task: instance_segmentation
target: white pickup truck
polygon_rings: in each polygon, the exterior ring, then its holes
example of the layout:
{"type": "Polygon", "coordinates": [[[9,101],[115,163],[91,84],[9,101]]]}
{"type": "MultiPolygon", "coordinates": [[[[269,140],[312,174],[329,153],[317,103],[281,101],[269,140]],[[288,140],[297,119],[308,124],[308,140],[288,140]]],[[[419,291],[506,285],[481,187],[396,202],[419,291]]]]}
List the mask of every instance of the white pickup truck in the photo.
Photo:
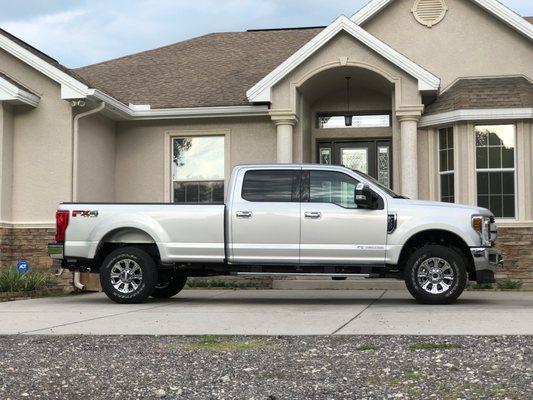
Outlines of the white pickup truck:
{"type": "Polygon", "coordinates": [[[226,204],[131,204],[65,203],[60,205],[56,215],[56,243],[48,245],[50,257],[62,260],[62,266],[71,270],[99,273],[102,287],[109,298],[120,303],[140,303],[150,296],[161,298],[173,296],[182,290],[188,277],[223,275],[319,275],[341,280],[354,275],[372,278],[393,277],[404,279],[408,289],[415,299],[422,303],[443,304],[452,302],[460,296],[469,279],[482,283],[494,282],[494,272],[502,263],[501,255],[494,247],[498,231],[490,210],[464,205],[410,200],[396,194],[365,174],[338,166],[277,164],[238,166],[234,168],[229,184],[226,204]]]}

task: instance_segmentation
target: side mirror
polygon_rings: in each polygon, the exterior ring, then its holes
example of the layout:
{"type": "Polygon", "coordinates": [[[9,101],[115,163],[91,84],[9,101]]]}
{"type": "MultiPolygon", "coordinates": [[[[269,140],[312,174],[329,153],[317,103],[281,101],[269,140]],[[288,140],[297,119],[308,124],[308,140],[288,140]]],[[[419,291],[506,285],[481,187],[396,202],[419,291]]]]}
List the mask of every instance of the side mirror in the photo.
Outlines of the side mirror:
{"type": "Polygon", "coordinates": [[[358,208],[371,209],[375,209],[376,199],[368,184],[360,183],[355,187],[355,203],[358,208]]]}

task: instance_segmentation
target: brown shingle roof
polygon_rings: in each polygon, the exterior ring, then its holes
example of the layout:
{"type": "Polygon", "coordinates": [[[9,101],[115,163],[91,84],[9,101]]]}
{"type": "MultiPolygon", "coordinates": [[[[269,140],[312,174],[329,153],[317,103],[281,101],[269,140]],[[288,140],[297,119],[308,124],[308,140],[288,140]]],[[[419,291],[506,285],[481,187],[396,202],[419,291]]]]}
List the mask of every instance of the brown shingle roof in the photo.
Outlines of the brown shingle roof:
{"type": "Polygon", "coordinates": [[[322,30],[322,28],[256,31],[211,34],[152,50],[77,69],[74,71],[95,87],[104,91],[126,104],[149,104],[153,108],[177,108],[211,106],[232,106],[249,104],[246,98],[246,91],[280,64],[322,30]]]}
{"type": "Polygon", "coordinates": [[[426,107],[426,115],[462,109],[505,108],[524,108],[533,107],[533,84],[527,79],[523,77],[502,77],[500,78],[484,78],[460,79],[452,86],[436,99],[436,101],[426,107]]]}
{"type": "Polygon", "coordinates": [[[532,24],[533,24],[533,16],[524,16],[523,18],[525,19],[532,24]]]}

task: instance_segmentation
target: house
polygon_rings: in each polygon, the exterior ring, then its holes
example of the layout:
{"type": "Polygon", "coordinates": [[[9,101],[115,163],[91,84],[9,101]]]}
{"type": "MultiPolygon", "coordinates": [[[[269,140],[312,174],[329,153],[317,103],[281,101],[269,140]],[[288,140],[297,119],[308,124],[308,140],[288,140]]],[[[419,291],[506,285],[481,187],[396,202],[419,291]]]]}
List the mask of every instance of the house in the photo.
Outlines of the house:
{"type": "Polygon", "coordinates": [[[471,204],[491,208],[501,227],[499,244],[505,253],[505,275],[533,282],[533,31],[532,18],[519,16],[495,0],[373,0],[350,17],[342,16],[325,27],[254,30],[211,34],[164,47],[72,70],[5,31],[0,32],[0,179],[1,263],[6,264],[25,257],[34,265],[49,265],[45,246],[53,237],[56,204],[66,201],[103,202],[222,202],[231,167],[240,163],[293,162],[342,164],[363,171],[407,197],[471,204]]]}

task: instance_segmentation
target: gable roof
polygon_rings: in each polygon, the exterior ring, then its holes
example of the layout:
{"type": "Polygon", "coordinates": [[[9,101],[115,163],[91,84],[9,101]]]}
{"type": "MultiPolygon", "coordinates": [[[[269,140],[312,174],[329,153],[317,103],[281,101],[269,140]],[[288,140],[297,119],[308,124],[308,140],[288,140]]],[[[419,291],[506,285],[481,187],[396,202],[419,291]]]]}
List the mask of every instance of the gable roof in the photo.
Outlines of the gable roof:
{"type": "Polygon", "coordinates": [[[247,92],[247,96],[250,102],[270,102],[271,88],[304,61],[340,32],[344,31],[386,59],[418,80],[419,90],[425,91],[430,90],[435,91],[439,89],[440,79],[372,35],[357,25],[345,16],[341,16],[317,35],[303,47],[292,55],[255,85],[247,92]]]}
{"type": "Polygon", "coordinates": [[[0,101],[11,101],[20,104],[27,104],[33,106],[37,106],[40,100],[39,96],[23,85],[13,79],[4,73],[0,71],[0,101]]]}
{"type": "Polygon", "coordinates": [[[14,56],[60,84],[61,86],[61,94],[63,99],[80,98],[86,97],[88,88],[85,82],[74,72],[61,64],[54,59],[13,35],[0,28],[0,48],[14,56]]]}
{"type": "Polygon", "coordinates": [[[152,109],[249,105],[245,92],[267,74],[320,32],[324,28],[304,28],[224,33],[211,34],[152,50],[151,50],[74,70],[94,87],[101,89],[125,104],[149,104],[152,109]]]}
{"type": "Polygon", "coordinates": [[[458,80],[448,89],[436,99],[436,101],[426,107],[425,111],[425,115],[429,115],[458,110],[479,109],[516,108],[533,108],[533,83],[524,77],[495,77],[491,78],[467,78],[458,80]]]}
{"type": "MultiPolygon", "coordinates": [[[[528,21],[505,6],[497,0],[469,0],[475,3],[488,12],[525,36],[531,40],[533,40],[533,25],[528,21]]],[[[364,23],[376,15],[395,0],[372,0],[351,17],[352,21],[359,25],[364,23]]]]}

